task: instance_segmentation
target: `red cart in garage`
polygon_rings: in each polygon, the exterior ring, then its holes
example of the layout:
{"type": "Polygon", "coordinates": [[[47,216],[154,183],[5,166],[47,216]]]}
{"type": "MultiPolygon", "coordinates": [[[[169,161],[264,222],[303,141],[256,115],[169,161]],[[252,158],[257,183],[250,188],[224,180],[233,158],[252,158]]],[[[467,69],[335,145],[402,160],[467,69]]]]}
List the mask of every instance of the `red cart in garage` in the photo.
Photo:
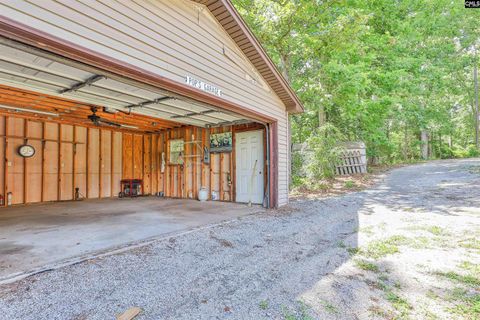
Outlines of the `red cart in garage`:
{"type": "Polygon", "coordinates": [[[122,179],[121,182],[121,188],[119,194],[119,198],[128,197],[135,197],[143,195],[143,180],[141,179],[122,179]]]}

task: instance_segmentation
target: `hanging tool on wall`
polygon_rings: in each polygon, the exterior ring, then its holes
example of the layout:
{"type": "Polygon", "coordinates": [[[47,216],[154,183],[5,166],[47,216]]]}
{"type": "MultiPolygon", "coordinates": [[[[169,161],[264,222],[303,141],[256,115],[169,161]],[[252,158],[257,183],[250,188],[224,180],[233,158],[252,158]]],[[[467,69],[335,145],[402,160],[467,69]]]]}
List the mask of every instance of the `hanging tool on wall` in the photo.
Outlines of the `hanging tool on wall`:
{"type": "Polygon", "coordinates": [[[162,152],[161,155],[161,173],[164,173],[165,171],[165,152],[162,152]]]}

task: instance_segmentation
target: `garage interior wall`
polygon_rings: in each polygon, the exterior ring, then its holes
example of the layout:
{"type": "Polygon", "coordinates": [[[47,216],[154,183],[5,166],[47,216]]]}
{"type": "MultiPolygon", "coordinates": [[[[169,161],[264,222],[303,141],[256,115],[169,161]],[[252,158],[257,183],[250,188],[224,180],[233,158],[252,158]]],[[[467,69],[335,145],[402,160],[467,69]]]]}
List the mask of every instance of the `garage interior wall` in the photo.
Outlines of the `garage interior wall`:
{"type": "Polygon", "coordinates": [[[144,180],[144,194],[155,194],[162,191],[166,197],[185,198],[197,198],[198,191],[202,186],[208,188],[210,200],[212,191],[216,191],[221,201],[235,201],[235,138],[232,152],[210,153],[210,164],[203,163],[202,148],[209,145],[209,134],[232,131],[234,137],[236,132],[264,128],[256,124],[240,125],[207,129],[192,126],[166,130],[159,133],[146,134],[113,130],[109,128],[91,127],[36,120],[2,114],[0,118],[0,157],[5,160],[0,162],[0,193],[5,199],[9,192],[12,196],[12,204],[24,204],[40,202],[74,200],[75,188],[79,188],[80,196],[91,199],[117,196],[120,190],[120,180],[132,178],[144,180]],[[169,139],[184,139],[185,145],[184,165],[169,165],[168,144],[169,139]],[[30,158],[23,158],[17,153],[18,147],[27,143],[36,149],[36,154],[30,158]],[[165,165],[162,173],[162,153],[164,153],[165,165]]]}

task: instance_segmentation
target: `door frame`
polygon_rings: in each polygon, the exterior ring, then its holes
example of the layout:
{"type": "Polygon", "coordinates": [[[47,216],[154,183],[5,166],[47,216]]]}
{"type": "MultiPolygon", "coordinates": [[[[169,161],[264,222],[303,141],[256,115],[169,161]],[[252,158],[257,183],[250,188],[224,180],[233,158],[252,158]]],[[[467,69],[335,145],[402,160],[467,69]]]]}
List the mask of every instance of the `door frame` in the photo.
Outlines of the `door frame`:
{"type": "Polygon", "coordinates": [[[242,133],[253,132],[258,131],[262,133],[262,142],[263,164],[263,168],[261,168],[262,172],[263,183],[262,190],[262,203],[264,202],[265,196],[267,192],[267,188],[269,188],[267,176],[268,171],[267,170],[268,166],[267,162],[266,131],[262,124],[258,124],[254,127],[249,127],[240,129],[236,129],[233,133],[233,144],[234,148],[233,161],[233,166],[234,170],[233,179],[232,183],[234,187],[234,195],[232,201],[237,203],[237,168],[236,161],[237,153],[236,155],[237,139],[237,133],[242,133]]]}

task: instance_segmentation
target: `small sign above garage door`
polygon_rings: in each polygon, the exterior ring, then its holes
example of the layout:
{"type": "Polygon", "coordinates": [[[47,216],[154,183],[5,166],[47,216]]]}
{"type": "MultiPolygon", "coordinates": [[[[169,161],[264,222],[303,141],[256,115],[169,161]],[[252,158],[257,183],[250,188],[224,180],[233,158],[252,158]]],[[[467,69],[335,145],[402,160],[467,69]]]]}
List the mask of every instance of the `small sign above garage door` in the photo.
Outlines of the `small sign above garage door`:
{"type": "Polygon", "coordinates": [[[191,86],[203,91],[210,93],[219,97],[222,97],[223,94],[221,90],[217,87],[200,80],[194,78],[188,75],[186,77],[186,83],[191,86]]]}

